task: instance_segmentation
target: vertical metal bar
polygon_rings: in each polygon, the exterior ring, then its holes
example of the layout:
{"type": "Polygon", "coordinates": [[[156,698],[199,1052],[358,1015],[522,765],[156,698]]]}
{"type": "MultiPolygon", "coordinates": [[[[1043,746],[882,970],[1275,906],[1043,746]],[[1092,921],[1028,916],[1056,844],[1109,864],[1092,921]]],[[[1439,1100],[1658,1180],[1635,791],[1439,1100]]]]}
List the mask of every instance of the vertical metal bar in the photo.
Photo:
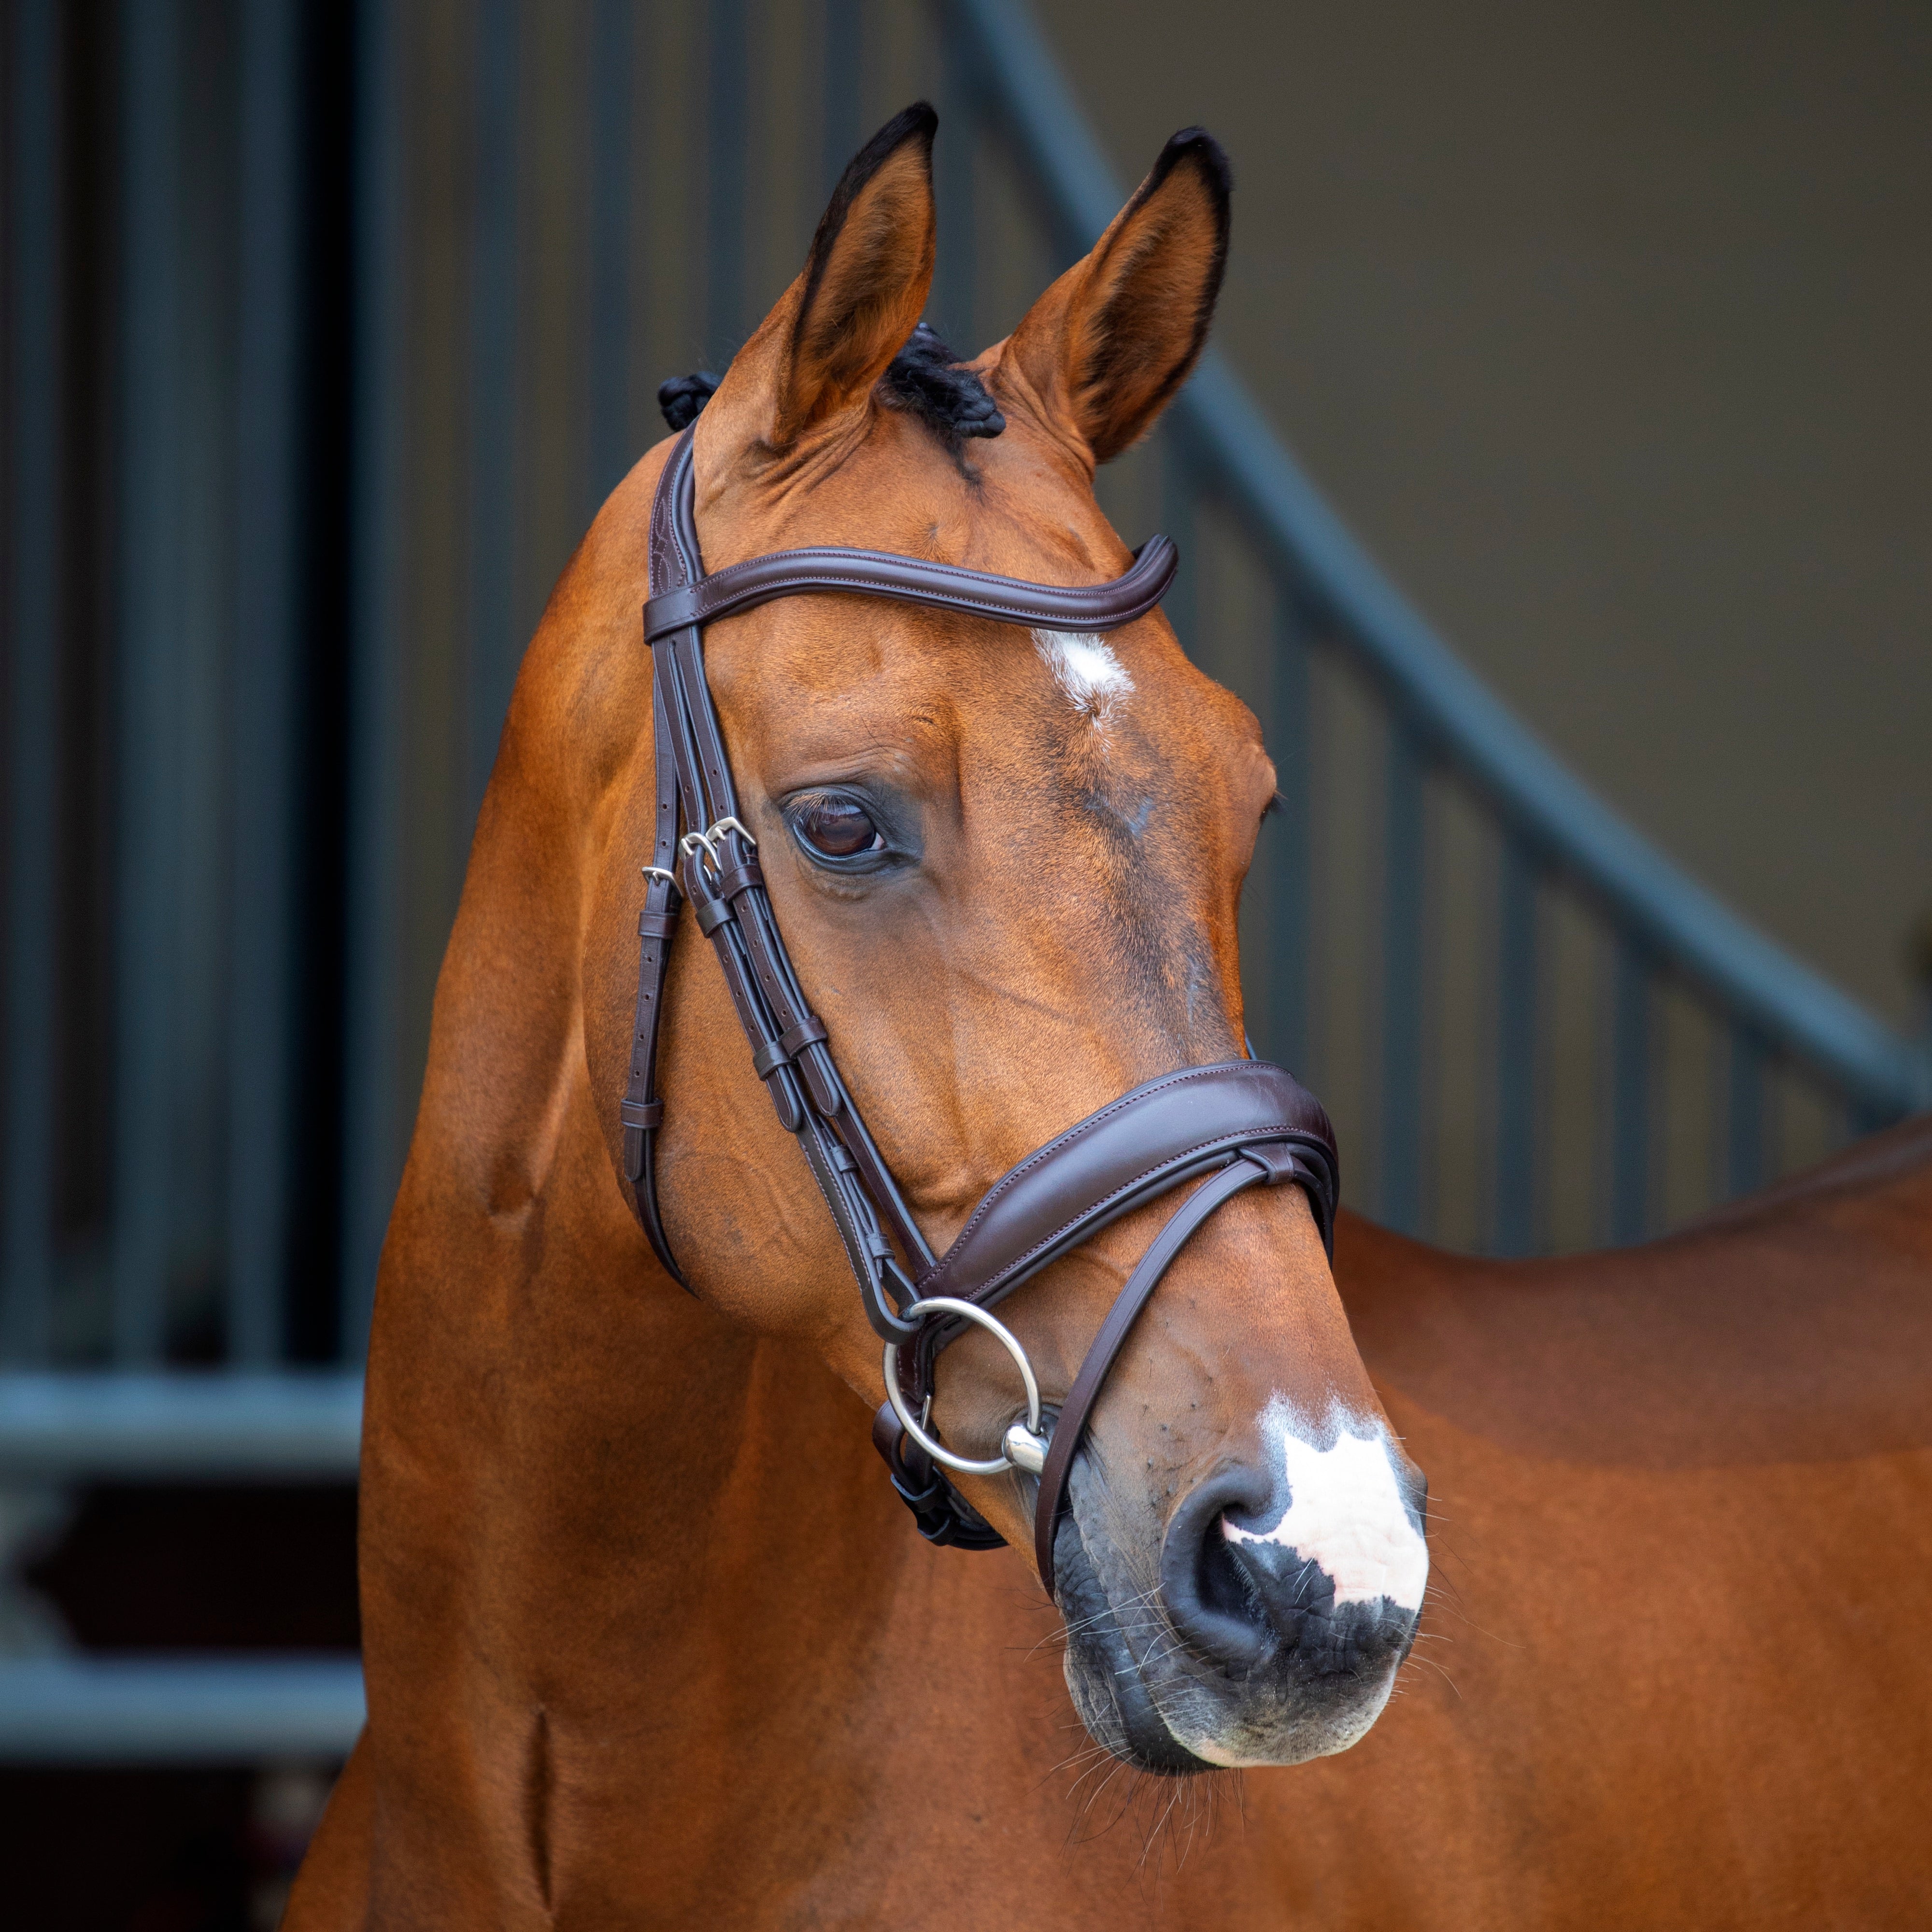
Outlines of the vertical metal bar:
{"type": "Polygon", "coordinates": [[[1171,416],[1158,432],[1160,467],[1160,530],[1174,542],[1180,555],[1180,565],[1162,606],[1184,650],[1198,663],[1200,660],[1197,632],[1198,563],[1196,538],[1196,513],[1199,474],[1192,450],[1178,424],[1171,416]]]}
{"type": "Polygon", "coordinates": [[[246,0],[241,16],[241,171],[232,812],[232,976],[229,1049],[229,1351],[232,1360],[260,1364],[280,1356],[284,1331],[284,1281],[290,1171],[293,890],[296,545],[298,526],[296,313],[299,12],[296,0],[246,0]]]}
{"type": "Polygon", "coordinates": [[[1311,994],[1312,814],[1310,646],[1304,616],[1286,586],[1276,596],[1276,640],[1267,735],[1276,769],[1279,806],[1269,840],[1274,855],[1268,898],[1270,915],[1266,939],[1273,1007],[1272,1048],[1284,1064],[1306,1081],[1316,1077],[1308,1060],[1313,1033],[1310,1005],[1311,994]]]}
{"type": "Polygon", "coordinates": [[[596,0],[592,23],[590,86],[592,126],[590,186],[590,382],[587,521],[629,467],[633,444],[630,418],[631,300],[631,160],[633,86],[632,9],[628,0],[596,0]]]}
{"type": "Polygon", "coordinates": [[[707,38],[707,112],[705,204],[700,230],[706,242],[705,352],[714,368],[724,370],[745,334],[744,304],[749,55],[746,0],[710,0],[704,10],[707,38]]]}
{"type": "Polygon", "coordinates": [[[1651,962],[1636,940],[1626,934],[1618,936],[1616,966],[1612,1038],[1612,1150],[1609,1232],[1612,1242],[1623,1245],[1642,1240],[1648,1231],[1650,1215],[1652,1016],[1651,1012],[1651,962]]]}
{"type": "Polygon", "coordinates": [[[173,0],[176,89],[171,104],[178,152],[174,376],[178,439],[171,467],[176,494],[177,656],[173,666],[172,739],[166,748],[174,816],[167,827],[172,879],[165,941],[173,953],[165,1049],[170,1277],[195,1293],[194,1319],[220,1318],[218,1279],[226,1250],[232,866],[230,683],[234,638],[235,303],[232,279],[237,236],[230,192],[236,165],[235,64],[216,11],[185,0],[173,0]]]}
{"type": "Polygon", "coordinates": [[[10,10],[6,222],[8,251],[9,587],[7,712],[7,936],[4,1052],[6,1073],[4,1292],[0,1292],[0,1360],[44,1362],[50,1348],[52,1303],[58,681],[59,398],[63,366],[60,323],[62,93],[59,11],[52,0],[20,0],[10,10]]]}
{"type": "Polygon", "coordinates": [[[479,806],[494,761],[518,658],[515,606],[518,247],[518,0],[480,0],[475,14],[476,76],[474,128],[475,182],[470,297],[469,572],[470,575],[467,791],[471,817],[479,806]]]}
{"type": "Polygon", "coordinates": [[[1726,1198],[1733,1198],[1753,1192],[1763,1183],[1765,1161],[1763,1078],[1767,1048],[1761,1034],[1746,1023],[1733,1017],[1728,1030],[1728,1092],[1725,1111],[1726,1160],[1724,1180],[1726,1198]]]}
{"type": "Polygon", "coordinates": [[[158,1360],[165,1344],[172,1147],[167,1108],[175,993],[174,920],[179,724],[176,701],[182,675],[179,308],[179,24],[175,0],[125,0],[122,12],[123,276],[121,347],[123,436],[118,599],[117,805],[112,1304],[113,1352],[123,1364],[158,1360]]]}
{"type": "Polygon", "coordinates": [[[1412,1234],[1419,1232],[1421,1204],[1422,976],[1424,897],[1424,752],[1411,718],[1396,710],[1388,718],[1384,838],[1380,1133],[1378,1208],[1382,1220],[1398,1232],[1412,1234]]]}
{"type": "Polygon", "coordinates": [[[350,709],[348,883],[340,1353],[358,1362],[366,1351],[378,1257],[404,1148],[399,1083],[402,670],[398,616],[400,458],[403,446],[400,233],[404,182],[396,10],[388,0],[359,0],[355,28],[355,315],[350,709]]]}
{"type": "Polygon", "coordinates": [[[1535,1136],[1539,979],[1537,869],[1534,854],[1513,829],[1504,832],[1498,884],[1496,1095],[1493,1247],[1502,1255],[1530,1252],[1537,1239],[1538,1165],[1535,1136]]]}
{"type": "MultiPolygon", "coordinates": [[[[864,138],[863,0],[825,0],[824,25],[823,178],[818,200],[820,205],[827,199],[864,138]]],[[[942,220],[942,250],[945,244],[942,220]]]]}
{"type": "Polygon", "coordinates": [[[980,347],[976,289],[976,162],[982,122],[976,52],[953,8],[947,7],[942,14],[940,46],[943,60],[942,128],[934,155],[938,231],[934,308],[938,330],[962,357],[974,356],[980,347]]]}

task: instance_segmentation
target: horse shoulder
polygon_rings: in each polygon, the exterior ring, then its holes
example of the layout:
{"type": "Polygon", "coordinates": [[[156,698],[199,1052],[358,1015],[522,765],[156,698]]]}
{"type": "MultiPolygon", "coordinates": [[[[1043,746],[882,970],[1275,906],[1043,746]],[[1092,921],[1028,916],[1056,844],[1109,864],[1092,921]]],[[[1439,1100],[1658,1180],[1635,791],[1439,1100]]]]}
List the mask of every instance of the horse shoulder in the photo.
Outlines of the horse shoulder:
{"type": "Polygon", "coordinates": [[[1338,1242],[1337,1274],[1355,1331],[1393,1421],[1431,1475],[1431,1545],[1439,1582],[1403,1697],[1355,1751],[1298,1776],[1297,1820],[1327,1886],[1378,1895],[1336,1922],[1502,1923],[1534,1897],[1561,1923],[1587,1901],[1590,1923],[1735,1922],[1756,1902],[1839,1923],[1902,1923],[1932,1874],[1916,1818],[1932,1768],[1932,1669],[1917,1634],[1932,1537],[1932,1140],[1923,1127],[1664,1241],[1606,1255],[1509,1264],[1445,1256],[1355,1221],[1338,1242]],[[1376,1802],[1377,1778],[1400,1783],[1401,1804],[1376,1802]]]}

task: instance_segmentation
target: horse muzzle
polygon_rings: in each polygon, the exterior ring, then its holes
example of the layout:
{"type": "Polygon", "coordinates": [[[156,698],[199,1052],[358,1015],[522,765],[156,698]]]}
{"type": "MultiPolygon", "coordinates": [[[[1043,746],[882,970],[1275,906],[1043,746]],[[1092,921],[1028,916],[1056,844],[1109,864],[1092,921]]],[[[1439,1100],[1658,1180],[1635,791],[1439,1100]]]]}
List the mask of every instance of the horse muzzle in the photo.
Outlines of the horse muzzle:
{"type": "Polygon", "coordinates": [[[1261,1460],[1226,1460],[1180,1498],[1161,1533],[1083,1456],[1055,1544],[1056,1587],[1067,1619],[1066,1678],[1077,1710],[1095,1740],[1142,1768],[1172,1775],[1223,1766],[1292,1764],[1348,1748],[1379,1716],[1415,1638],[1427,1576],[1424,1480],[1376,1426],[1330,1426],[1325,1444],[1288,1432],[1278,1402],[1264,1414],[1261,1460]],[[1150,1532],[1159,1538],[1157,1563],[1146,1559],[1150,1532]]]}

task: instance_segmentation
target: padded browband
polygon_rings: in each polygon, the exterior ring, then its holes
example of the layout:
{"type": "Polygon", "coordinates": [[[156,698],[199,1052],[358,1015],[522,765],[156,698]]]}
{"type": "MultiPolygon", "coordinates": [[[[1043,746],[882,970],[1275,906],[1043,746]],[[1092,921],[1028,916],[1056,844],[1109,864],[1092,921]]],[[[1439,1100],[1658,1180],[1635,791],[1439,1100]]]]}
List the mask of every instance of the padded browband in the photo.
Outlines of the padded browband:
{"type": "Polygon", "coordinates": [[[1178,553],[1169,538],[1156,535],[1136,552],[1134,566],[1118,578],[1098,585],[1056,586],[886,553],[830,547],[801,548],[762,556],[651,596],[644,608],[646,640],[652,643],[682,628],[698,627],[779,597],[803,592],[855,592],[926,605],[1016,625],[1073,632],[1109,632],[1145,615],[1160,602],[1178,567],[1178,553]]]}
{"type": "Polygon", "coordinates": [[[1142,1203],[1250,1148],[1276,1147],[1306,1191],[1323,1240],[1332,1256],[1333,1223],[1339,1179],[1332,1129],[1322,1105],[1285,1070],[1269,1063],[1241,1060],[1182,1070],[1146,1082],[1090,1115],[1030,1155],[988,1190],[949,1250],[916,1284],[920,1296],[950,1295],[991,1306],[1057,1257],[1142,1203]]]}

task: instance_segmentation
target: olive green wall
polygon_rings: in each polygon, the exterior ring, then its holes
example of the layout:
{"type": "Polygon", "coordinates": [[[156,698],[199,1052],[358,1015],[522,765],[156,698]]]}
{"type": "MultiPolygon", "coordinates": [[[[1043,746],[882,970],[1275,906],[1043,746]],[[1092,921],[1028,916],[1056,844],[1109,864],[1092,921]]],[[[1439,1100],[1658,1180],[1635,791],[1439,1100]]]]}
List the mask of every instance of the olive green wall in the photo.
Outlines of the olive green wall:
{"type": "Polygon", "coordinates": [[[1397,0],[1336,7],[1036,0],[1036,12],[1124,182],[1138,177],[1173,129],[1198,120],[1224,140],[1237,170],[1235,244],[1218,338],[1332,501],[1471,664],[1640,827],[1748,915],[1898,1022],[1914,1016],[1904,934],[1932,897],[1932,8],[1431,5],[1397,0]]]}

